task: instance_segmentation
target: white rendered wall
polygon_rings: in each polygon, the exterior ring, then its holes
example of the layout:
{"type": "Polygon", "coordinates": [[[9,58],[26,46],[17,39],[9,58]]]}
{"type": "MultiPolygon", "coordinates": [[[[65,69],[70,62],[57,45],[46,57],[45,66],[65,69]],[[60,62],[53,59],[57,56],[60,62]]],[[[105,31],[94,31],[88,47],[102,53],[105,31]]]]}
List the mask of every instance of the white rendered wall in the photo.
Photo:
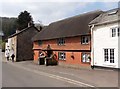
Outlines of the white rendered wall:
{"type": "Polygon", "coordinates": [[[11,39],[11,38],[8,38],[8,44],[10,51],[12,46],[11,39]]]}
{"type": "Polygon", "coordinates": [[[118,39],[118,65],[120,69],[120,36],[118,39]]]}
{"type": "Polygon", "coordinates": [[[15,37],[12,37],[8,39],[8,43],[10,50],[10,56],[11,54],[11,53],[13,47],[15,57],[14,60],[15,61],[16,61],[16,57],[17,57],[16,53],[17,47],[17,36],[13,36],[15,37]]]}
{"type": "MultiPolygon", "coordinates": [[[[118,27],[118,23],[113,23],[115,24],[110,24],[99,26],[95,26],[93,29],[93,44],[92,49],[93,49],[92,53],[93,55],[94,53],[93,58],[94,61],[92,61],[94,65],[99,66],[107,67],[118,68],[118,36],[114,37],[111,36],[111,29],[109,28],[118,27]],[[104,49],[111,49],[113,48],[114,50],[114,57],[115,57],[114,59],[115,63],[106,63],[104,60],[104,49]]],[[[119,67],[120,69],[120,66],[119,67]]]]}

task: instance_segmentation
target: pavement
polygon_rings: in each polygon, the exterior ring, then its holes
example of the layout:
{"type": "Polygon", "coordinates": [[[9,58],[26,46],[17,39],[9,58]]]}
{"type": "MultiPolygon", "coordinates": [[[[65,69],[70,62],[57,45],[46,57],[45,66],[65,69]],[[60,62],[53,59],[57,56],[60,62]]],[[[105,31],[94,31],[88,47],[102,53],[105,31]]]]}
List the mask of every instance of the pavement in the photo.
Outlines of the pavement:
{"type": "MultiPolygon", "coordinates": [[[[43,82],[44,81],[42,77],[44,77],[46,81],[47,79],[49,80],[54,79],[53,81],[59,82],[57,83],[55,84],[57,85],[52,85],[53,86],[64,87],[65,87],[65,86],[67,82],[68,87],[73,87],[71,86],[78,87],[82,86],[85,87],[118,87],[118,73],[119,75],[118,71],[113,70],[99,69],[93,69],[95,70],[89,69],[75,69],[69,68],[58,66],[52,66],[38,65],[33,63],[33,61],[13,62],[15,63],[10,62],[6,62],[5,58],[3,56],[3,60],[2,60],[4,65],[7,64],[12,65],[10,66],[14,66],[14,68],[12,69],[19,68],[25,71],[32,72],[35,74],[38,74],[42,76],[41,78],[43,82]],[[61,83],[60,82],[60,81],[65,82],[63,84],[61,83]],[[57,81],[58,79],[59,81],[57,81]]],[[[41,85],[51,86],[49,83],[48,85],[44,84],[41,85]]],[[[4,67],[3,65],[3,70],[5,70],[4,67]]],[[[46,82],[50,83],[49,81],[46,82]]],[[[37,75],[36,78],[38,77],[37,75]]],[[[25,81],[27,81],[26,79],[25,81]]],[[[4,82],[4,79],[3,80],[4,82]]]]}

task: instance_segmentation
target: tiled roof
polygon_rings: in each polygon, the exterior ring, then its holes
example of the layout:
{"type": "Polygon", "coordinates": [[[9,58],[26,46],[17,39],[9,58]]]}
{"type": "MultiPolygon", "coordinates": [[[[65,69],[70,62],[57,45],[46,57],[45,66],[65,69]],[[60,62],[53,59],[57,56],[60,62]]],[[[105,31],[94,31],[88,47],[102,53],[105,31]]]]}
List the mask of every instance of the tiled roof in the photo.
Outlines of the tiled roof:
{"type": "Polygon", "coordinates": [[[103,13],[99,16],[89,23],[89,25],[93,24],[98,25],[102,24],[109,23],[113,22],[118,21],[120,20],[119,15],[120,17],[120,8],[115,8],[117,9],[114,9],[107,11],[103,13]]]}

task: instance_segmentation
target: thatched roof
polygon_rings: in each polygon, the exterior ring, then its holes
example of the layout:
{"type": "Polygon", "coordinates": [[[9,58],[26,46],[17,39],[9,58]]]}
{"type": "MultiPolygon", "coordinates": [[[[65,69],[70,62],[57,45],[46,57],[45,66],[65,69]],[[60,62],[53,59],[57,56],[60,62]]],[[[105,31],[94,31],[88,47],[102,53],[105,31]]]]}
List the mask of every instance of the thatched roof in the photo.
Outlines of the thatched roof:
{"type": "Polygon", "coordinates": [[[64,37],[70,37],[77,36],[81,35],[90,34],[90,29],[88,25],[90,22],[91,21],[101,14],[103,12],[99,10],[95,10],[97,11],[94,11],[82,14],[72,17],[66,19],[51,23],[50,25],[45,28],[40,32],[36,35],[35,35],[33,39],[34,41],[41,40],[46,40],[59,38],[64,37]]]}

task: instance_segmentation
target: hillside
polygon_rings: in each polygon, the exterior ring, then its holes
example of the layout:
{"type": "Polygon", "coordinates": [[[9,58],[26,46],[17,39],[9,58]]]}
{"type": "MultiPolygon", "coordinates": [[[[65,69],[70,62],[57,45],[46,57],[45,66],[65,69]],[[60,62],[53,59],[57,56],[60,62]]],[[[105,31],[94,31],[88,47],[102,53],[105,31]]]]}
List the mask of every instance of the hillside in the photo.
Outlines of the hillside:
{"type": "Polygon", "coordinates": [[[17,27],[16,20],[18,18],[12,18],[4,17],[0,17],[0,23],[1,27],[0,25],[1,29],[0,30],[2,30],[4,34],[4,39],[8,37],[10,35],[14,33],[15,33],[17,27]]]}

